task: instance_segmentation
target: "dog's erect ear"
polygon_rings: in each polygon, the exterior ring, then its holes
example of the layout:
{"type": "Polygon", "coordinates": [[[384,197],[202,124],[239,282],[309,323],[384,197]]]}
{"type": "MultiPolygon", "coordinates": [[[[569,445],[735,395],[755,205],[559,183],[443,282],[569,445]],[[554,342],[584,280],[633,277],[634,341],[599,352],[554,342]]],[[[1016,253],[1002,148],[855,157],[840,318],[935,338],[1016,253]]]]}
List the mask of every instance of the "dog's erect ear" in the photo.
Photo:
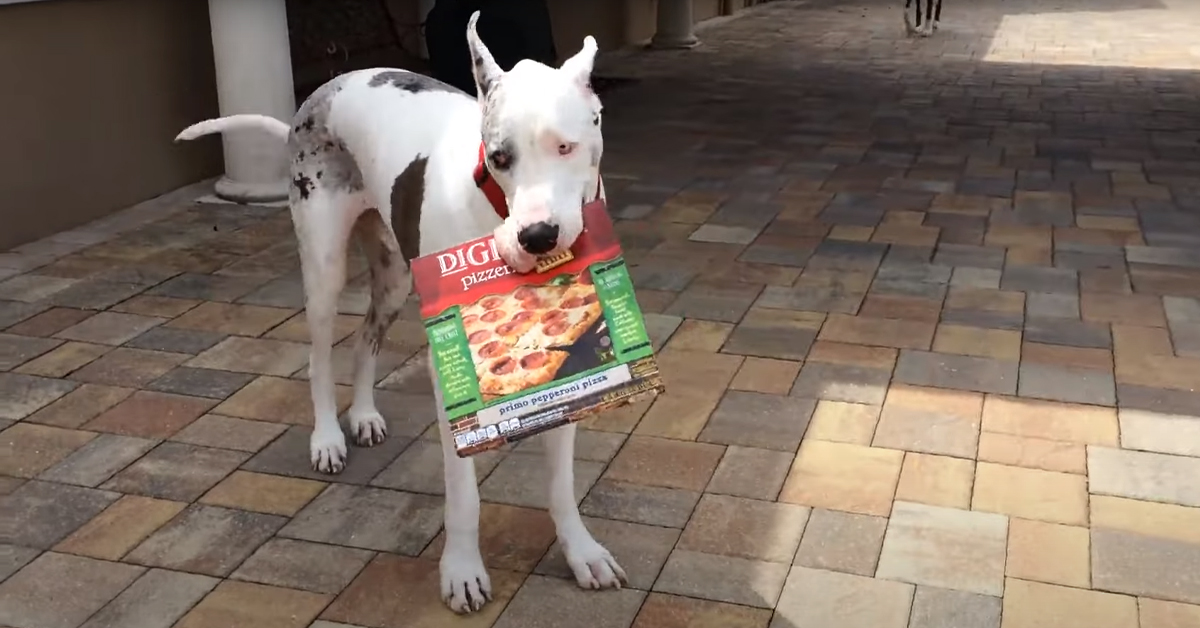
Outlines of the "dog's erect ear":
{"type": "Polygon", "coordinates": [[[569,74],[583,87],[590,87],[590,82],[598,47],[595,39],[590,35],[585,37],[581,50],[573,56],[564,61],[560,70],[569,74]]]}
{"type": "Polygon", "coordinates": [[[475,11],[470,17],[467,29],[467,40],[471,55],[472,69],[476,84],[478,96],[482,100],[495,86],[504,73],[478,35],[476,29],[476,24],[480,15],[480,11],[475,11]]]}

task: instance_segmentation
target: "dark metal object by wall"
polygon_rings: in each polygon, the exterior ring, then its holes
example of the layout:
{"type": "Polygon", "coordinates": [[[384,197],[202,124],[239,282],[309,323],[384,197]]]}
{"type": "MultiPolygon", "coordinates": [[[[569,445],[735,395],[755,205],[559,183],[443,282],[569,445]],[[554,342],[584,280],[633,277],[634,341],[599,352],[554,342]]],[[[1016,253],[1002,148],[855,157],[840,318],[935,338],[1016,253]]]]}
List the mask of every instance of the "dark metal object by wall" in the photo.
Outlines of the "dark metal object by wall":
{"type": "Polygon", "coordinates": [[[502,69],[509,70],[521,59],[532,59],[555,67],[558,61],[548,9],[544,0],[439,0],[427,17],[425,33],[433,76],[471,94],[475,93],[470,56],[465,35],[470,15],[477,10],[481,12],[476,30],[502,69]]]}

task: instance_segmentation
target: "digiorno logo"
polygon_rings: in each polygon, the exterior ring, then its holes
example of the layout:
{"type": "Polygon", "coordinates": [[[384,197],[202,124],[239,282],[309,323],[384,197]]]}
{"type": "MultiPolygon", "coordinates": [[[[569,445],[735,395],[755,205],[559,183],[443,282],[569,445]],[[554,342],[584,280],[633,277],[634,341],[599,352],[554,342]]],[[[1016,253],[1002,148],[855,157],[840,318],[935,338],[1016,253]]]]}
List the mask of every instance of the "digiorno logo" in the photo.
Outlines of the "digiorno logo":
{"type": "Polygon", "coordinates": [[[512,273],[512,268],[503,263],[495,247],[494,237],[483,241],[478,241],[455,250],[436,255],[441,278],[459,276],[464,292],[472,287],[512,273]]]}

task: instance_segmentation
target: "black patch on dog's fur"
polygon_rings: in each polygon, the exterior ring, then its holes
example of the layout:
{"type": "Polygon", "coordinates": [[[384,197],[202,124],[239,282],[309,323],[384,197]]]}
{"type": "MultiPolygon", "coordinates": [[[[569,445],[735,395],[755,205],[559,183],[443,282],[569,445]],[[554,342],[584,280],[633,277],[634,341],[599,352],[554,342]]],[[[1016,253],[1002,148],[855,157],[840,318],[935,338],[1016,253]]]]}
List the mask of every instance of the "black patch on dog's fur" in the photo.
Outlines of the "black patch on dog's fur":
{"type": "Polygon", "coordinates": [[[372,87],[390,86],[411,93],[415,93],[435,91],[465,94],[459,89],[433,78],[419,73],[403,71],[383,71],[373,76],[367,84],[372,87]]]}
{"type": "Polygon", "coordinates": [[[297,190],[302,199],[308,199],[313,186],[313,182],[306,174],[300,173],[293,179],[292,184],[297,190]]]}
{"type": "Polygon", "coordinates": [[[425,176],[428,157],[418,155],[394,180],[390,197],[392,225],[404,261],[409,262],[419,255],[421,210],[425,191],[425,176]]]}

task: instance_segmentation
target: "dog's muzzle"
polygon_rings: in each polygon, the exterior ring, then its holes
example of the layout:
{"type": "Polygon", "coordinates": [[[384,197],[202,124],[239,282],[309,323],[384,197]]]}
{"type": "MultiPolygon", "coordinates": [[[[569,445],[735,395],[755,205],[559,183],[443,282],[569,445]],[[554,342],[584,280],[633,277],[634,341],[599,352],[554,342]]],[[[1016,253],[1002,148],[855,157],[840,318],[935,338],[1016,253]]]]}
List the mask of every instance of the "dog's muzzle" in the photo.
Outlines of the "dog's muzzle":
{"type": "Polygon", "coordinates": [[[517,234],[518,243],[527,252],[534,255],[542,255],[551,251],[558,245],[559,227],[541,220],[523,228],[517,234]]]}

